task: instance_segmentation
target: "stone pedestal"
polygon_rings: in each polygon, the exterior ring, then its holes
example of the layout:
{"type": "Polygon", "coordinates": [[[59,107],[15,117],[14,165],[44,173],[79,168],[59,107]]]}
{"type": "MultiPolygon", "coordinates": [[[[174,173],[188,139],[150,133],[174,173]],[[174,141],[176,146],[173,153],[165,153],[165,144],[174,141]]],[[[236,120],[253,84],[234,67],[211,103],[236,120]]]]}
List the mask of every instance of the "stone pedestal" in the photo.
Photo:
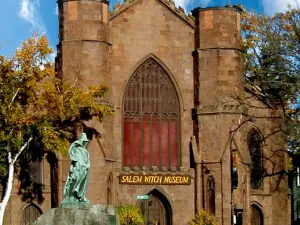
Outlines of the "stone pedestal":
{"type": "Polygon", "coordinates": [[[63,205],[62,207],[50,209],[49,211],[42,215],[35,221],[33,225],[119,225],[116,209],[114,206],[102,205],[63,205]]]}

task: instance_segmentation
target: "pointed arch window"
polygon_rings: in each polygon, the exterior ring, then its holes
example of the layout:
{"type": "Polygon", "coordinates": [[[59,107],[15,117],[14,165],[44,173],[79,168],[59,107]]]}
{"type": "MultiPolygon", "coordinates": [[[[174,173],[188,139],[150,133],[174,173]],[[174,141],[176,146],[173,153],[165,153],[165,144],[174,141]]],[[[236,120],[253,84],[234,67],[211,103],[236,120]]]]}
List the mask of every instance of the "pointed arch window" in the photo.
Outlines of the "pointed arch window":
{"type": "Polygon", "coordinates": [[[21,220],[21,225],[29,225],[33,224],[34,221],[40,216],[42,212],[41,211],[38,207],[33,204],[30,204],[23,210],[21,220]]]}
{"type": "Polygon", "coordinates": [[[262,218],[264,218],[263,214],[261,210],[258,206],[254,205],[252,205],[251,208],[251,225],[263,225],[264,223],[264,219],[262,218]]]}
{"type": "Polygon", "coordinates": [[[112,186],[113,182],[112,178],[112,174],[111,173],[108,177],[107,182],[107,204],[109,205],[113,204],[112,197],[112,186]]]}
{"type": "Polygon", "coordinates": [[[208,207],[207,206],[208,211],[212,214],[215,214],[215,185],[214,180],[212,176],[211,175],[208,179],[208,187],[207,191],[208,207]]]}
{"type": "Polygon", "coordinates": [[[179,121],[179,102],[176,90],[170,78],[163,68],[153,59],[148,59],[135,71],[130,80],[125,91],[123,110],[123,141],[124,153],[123,158],[124,166],[131,167],[144,167],[149,168],[154,167],[163,168],[180,167],[180,150],[179,121]]]}
{"type": "Polygon", "coordinates": [[[248,147],[251,158],[252,163],[251,166],[251,177],[250,181],[252,189],[257,189],[261,187],[262,181],[263,170],[262,153],[262,140],[260,135],[257,130],[253,129],[248,133],[248,147]]]}

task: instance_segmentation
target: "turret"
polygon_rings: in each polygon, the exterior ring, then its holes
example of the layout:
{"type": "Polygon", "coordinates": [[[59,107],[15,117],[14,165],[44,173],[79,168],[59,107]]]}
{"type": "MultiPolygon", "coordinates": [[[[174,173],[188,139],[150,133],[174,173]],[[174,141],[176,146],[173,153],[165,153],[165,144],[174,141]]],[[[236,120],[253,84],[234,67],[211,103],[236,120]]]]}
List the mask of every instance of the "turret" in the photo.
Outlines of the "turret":
{"type": "Polygon", "coordinates": [[[76,85],[84,88],[96,83],[103,83],[110,85],[108,74],[108,54],[110,45],[108,41],[108,24],[109,8],[108,3],[104,0],[58,0],[59,16],[59,32],[58,59],[58,71],[64,82],[73,84],[76,80],[76,85]]]}
{"type": "Polygon", "coordinates": [[[216,214],[220,224],[232,224],[231,219],[231,195],[226,193],[231,193],[230,172],[230,152],[228,149],[228,135],[232,126],[240,119],[241,114],[241,105],[236,98],[242,98],[243,88],[242,59],[240,24],[241,10],[236,7],[215,7],[213,8],[198,8],[192,11],[196,21],[195,37],[194,66],[194,89],[195,97],[194,99],[195,107],[193,111],[194,127],[194,135],[198,143],[199,152],[195,154],[199,158],[196,167],[196,173],[200,176],[196,181],[196,191],[197,195],[196,210],[205,209],[216,214]],[[205,192],[214,186],[222,188],[213,190],[215,196],[221,196],[214,199],[206,196],[205,192]]]}
{"type": "Polygon", "coordinates": [[[225,105],[240,96],[243,89],[242,62],[241,37],[240,31],[241,9],[238,7],[216,7],[212,8],[198,8],[193,11],[196,21],[195,43],[196,49],[194,53],[197,68],[195,72],[198,86],[195,87],[197,96],[196,103],[202,107],[205,107],[225,105]]]}
{"type": "MultiPolygon", "coordinates": [[[[108,29],[109,9],[108,1],[103,0],[58,0],[59,16],[59,39],[58,52],[56,60],[56,67],[58,74],[62,79],[63,83],[73,85],[85,89],[92,85],[104,84],[111,88],[111,76],[109,70],[109,49],[111,45],[108,40],[109,28],[108,29]]],[[[87,198],[90,198],[92,202],[105,203],[106,199],[105,195],[106,189],[102,181],[107,179],[107,172],[105,168],[106,158],[106,148],[112,152],[113,135],[112,124],[112,118],[108,117],[101,123],[94,120],[85,125],[96,130],[97,130],[106,141],[105,142],[95,135],[89,144],[88,149],[90,153],[91,162],[90,175],[90,184],[89,188],[91,191],[87,193],[87,198]]],[[[69,159],[62,157],[60,164],[60,172],[57,202],[61,202],[66,173],[68,171],[69,159]]],[[[110,104],[111,91],[105,97],[105,103],[110,104]]],[[[83,128],[79,126],[78,130],[83,128]]]]}

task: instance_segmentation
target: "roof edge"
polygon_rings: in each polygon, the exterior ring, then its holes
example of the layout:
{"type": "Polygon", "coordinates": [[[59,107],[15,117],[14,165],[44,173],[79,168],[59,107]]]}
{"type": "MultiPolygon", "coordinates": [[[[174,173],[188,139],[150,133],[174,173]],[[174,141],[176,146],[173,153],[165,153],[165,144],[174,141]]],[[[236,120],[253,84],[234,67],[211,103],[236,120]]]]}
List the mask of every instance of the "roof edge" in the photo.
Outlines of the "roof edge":
{"type": "Polygon", "coordinates": [[[191,11],[194,16],[197,12],[203,11],[214,10],[228,10],[235,11],[239,13],[242,13],[244,10],[241,6],[237,5],[225,5],[227,6],[222,6],[208,7],[204,8],[198,7],[194,9],[191,11]]]}
{"type": "MultiPolygon", "coordinates": [[[[195,18],[190,14],[187,15],[185,11],[181,6],[177,7],[175,6],[175,2],[171,0],[154,0],[156,1],[160,4],[161,4],[167,8],[173,13],[180,19],[188,25],[194,29],[195,27],[195,18]]],[[[110,14],[110,19],[108,20],[111,20],[118,16],[120,14],[128,9],[135,4],[141,0],[125,0],[123,4],[118,3],[114,5],[113,9],[110,14]]]]}

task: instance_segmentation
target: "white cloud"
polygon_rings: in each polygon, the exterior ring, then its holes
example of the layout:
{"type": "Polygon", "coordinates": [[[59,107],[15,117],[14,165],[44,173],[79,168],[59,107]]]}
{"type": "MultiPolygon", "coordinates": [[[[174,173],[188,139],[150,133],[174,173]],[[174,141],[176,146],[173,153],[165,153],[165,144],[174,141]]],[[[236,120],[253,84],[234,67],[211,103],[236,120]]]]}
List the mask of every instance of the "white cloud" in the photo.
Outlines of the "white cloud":
{"type": "Polygon", "coordinates": [[[176,6],[180,6],[185,9],[186,12],[187,10],[187,5],[192,1],[190,0],[176,0],[174,1],[176,6]]]}
{"type": "Polygon", "coordinates": [[[55,15],[56,15],[60,14],[58,12],[58,5],[56,5],[55,11],[55,15]]]}
{"type": "Polygon", "coordinates": [[[300,6],[300,0],[262,0],[262,2],[264,9],[264,13],[268,15],[273,15],[278,12],[283,12],[287,10],[289,4],[290,5],[294,7],[300,6]]]}
{"type": "Polygon", "coordinates": [[[190,5],[196,6],[194,5],[201,7],[207,7],[210,2],[212,2],[212,0],[200,0],[200,3],[199,0],[174,0],[174,1],[176,5],[176,6],[180,6],[184,8],[186,12],[188,12],[187,10],[188,6],[192,6],[190,5]]]}
{"type": "Polygon", "coordinates": [[[19,16],[23,19],[31,24],[33,31],[38,32],[41,34],[45,33],[45,30],[42,19],[39,12],[40,4],[39,5],[39,0],[21,0],[21,7],[19,12],[19,16]]]}

